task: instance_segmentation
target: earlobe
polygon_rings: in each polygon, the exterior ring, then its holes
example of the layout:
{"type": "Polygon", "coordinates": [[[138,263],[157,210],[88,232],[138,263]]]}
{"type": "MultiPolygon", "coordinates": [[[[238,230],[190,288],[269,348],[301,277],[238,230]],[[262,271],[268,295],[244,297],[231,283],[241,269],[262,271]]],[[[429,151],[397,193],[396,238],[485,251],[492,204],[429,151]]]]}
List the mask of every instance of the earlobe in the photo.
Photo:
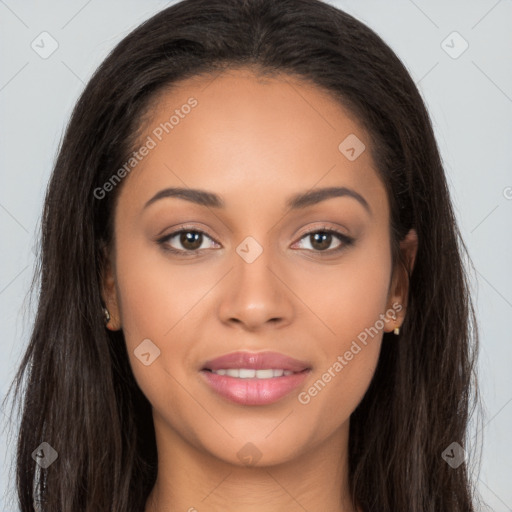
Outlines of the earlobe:
{"type": "Polygon", "coordinates": [[[115,316],[111,315],[110,310],[106,306],[104,309],[103,307],[104,319],[105,326],[108,330],[115,331],[120,330],[121,326],[120,320],[118,315],[116,314],[115,316]]]}
{"type": "Polygon", "coordinates": [[[411,229],[400,243],[400,252],[401,258],[396,262],[392,277],[388,300],[388,310],[393,309],[396,313],[394,317],[388,321],[384,332],[389,332],[393,331],[395,335],[399,334],[400,328],[405,318],[407,308],[409,289],[409,277],[412,273],[416,259],[418,247],[418,237],[415,230],[411,229]]]}

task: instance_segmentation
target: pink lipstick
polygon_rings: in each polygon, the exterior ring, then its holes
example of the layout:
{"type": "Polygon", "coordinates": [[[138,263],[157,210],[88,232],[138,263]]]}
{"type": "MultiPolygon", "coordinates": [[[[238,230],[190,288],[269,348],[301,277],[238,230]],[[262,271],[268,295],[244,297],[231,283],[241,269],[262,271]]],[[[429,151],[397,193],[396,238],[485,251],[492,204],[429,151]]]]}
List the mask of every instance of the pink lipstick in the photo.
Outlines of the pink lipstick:
{"type": "Polygon", "coordinates": [[[274,352],[234,352],[206,362],[200,372],[211,389],[228,400],[243,405],[265,405],[277,402],[302,384],[312,369],[308,363],[274,352]]]}

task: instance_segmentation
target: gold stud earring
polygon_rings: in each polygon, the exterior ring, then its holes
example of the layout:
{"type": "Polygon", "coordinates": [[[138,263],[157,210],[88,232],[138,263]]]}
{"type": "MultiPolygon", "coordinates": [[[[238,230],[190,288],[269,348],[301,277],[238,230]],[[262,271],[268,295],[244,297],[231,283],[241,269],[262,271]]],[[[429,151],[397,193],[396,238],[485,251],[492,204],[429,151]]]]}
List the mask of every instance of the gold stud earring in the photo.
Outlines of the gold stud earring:
{"type": "Polygon", "coordinates": [[[393,331],[395,335],[399,335],[400,331],[400,327],[398,326],[397,325],[394,329],[394,331],[393,331]]]}

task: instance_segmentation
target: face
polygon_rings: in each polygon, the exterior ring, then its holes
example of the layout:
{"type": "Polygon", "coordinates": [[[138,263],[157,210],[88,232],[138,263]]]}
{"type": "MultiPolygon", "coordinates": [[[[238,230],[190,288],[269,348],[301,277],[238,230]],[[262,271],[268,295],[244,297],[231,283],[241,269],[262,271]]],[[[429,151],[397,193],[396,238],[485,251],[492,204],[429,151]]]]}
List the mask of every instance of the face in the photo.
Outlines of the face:
{"type": "Polygon", "coordinates": [[[392,263],[389,206],[385,190],[371,157],[369,136],[349,112],[320,89],[288,77],[261,79],[246,69],[190,79],[162,95],[142,128],[137,160],[123,180],[115,213],[115,239],[111,254],[111,267],[104,278],[104,297],[111,314],[110,329],[123,329],[134,377],[153,407],[155,427],[161,435],[233,464],[243,464],[249,455],[257,465],[288,461],[348,432],[349,418],[367,390],[377,365],[383,332],[393,330],[403,320],[406,288],[392,263]],[[242,352],[248,358],[212,361],[234,352],[242,352]],[[265,352],[273,352],[268,359],[258,358],[265,352]]]}

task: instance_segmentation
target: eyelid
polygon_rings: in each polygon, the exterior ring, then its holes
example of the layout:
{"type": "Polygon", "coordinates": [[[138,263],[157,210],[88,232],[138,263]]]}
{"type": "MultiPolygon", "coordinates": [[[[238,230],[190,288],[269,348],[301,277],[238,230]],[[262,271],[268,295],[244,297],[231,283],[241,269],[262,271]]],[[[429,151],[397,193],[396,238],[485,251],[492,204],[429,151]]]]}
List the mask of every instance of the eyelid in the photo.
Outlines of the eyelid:
{"type": "Polygon", "coordinates": [[[300,235],[299,238],[300,239],[307,235],[319,232],[327,232],[337,234],[343,237],[347,238],[351,238],[349,235],[344,233],[338,228],[333,227],[328,225],[323,224],[320,226],[316,226],[307,230],[300,235]]]}

